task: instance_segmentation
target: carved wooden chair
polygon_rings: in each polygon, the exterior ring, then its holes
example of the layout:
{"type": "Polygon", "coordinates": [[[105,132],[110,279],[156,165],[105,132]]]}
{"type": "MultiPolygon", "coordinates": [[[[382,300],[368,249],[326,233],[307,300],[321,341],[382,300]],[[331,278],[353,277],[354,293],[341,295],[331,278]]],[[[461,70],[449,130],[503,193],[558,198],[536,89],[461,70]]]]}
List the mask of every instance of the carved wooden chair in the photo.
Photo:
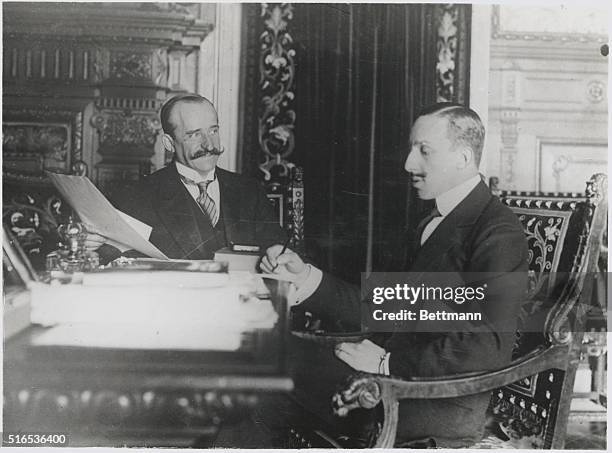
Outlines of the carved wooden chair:
{"type": "MultiPolygon", "coordinates": [[[[450,398],[490,391],[492,395],[489,410],[491,416],[487,436],[476,448],[522,447],[563,449],[573,387],[584,334],[585,314],[590,303],[594,277],[607,213],[607,177],[598,173],[588,181],[585,195],[512,192],[499,192],[500,199],[516,213],[524,227],[528,242],[530,278],[529,296],[522,309],[512,364],[495,371],[426,379],[407,379],[364,373],[354,374],[335,396],[347,403],[358,402],[359,408],[378,411],[382,416],[372,434],[364,436],[368,447],[389,448],[394,446],[397,430],[399,401],[405,399],[450,398]]],[[[320,440],[325,438],[327,446],[347,446],[332,435],[317,428],[306,432],[297,427],[292,430],[292,446],[324,445],[320,440]]]]}

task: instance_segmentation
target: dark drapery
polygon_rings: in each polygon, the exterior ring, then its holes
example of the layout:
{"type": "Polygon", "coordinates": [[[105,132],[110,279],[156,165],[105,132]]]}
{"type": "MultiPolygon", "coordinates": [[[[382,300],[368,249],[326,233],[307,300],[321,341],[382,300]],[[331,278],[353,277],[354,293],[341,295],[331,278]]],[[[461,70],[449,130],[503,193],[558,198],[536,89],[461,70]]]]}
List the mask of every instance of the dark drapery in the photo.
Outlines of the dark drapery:
{"type": "Polygon", "coordinates": [[[406,157],[410,127],[417,113],[422,107],[435,101],[436,44],[432,5],[378,5],[302,4],[295,7],[293,31],[298,56],[296,71],[296,149],[294,161],[305,169],[305,229],[309,247],[322,267],[338,275],[354,280],[365,269],[367,230],[370,147],[371,135],[374,127],[374,229],[373,266],[375,270],[387,262],[401,240],[406,223],[407,204],[412,196],[403,165],[406,157]],[[372,105],[375,57],[377,76],[376,106],[372,105]],[[375,120],[372,124],[373,106],[375,110],[375,120]]]}
{"type": "Polygon", "coordinates": [[[470,5],[438,4],[244,4],[243,8],[240,127],[239,166],[242,172],[263,178],[260,166],[265,159],[260,142],[261,136],[281,129],[291,140],[277,136],[282,149],[281,163],[304,167],[305,212],[305,232],[307,252],[322,268],[351,280],[359,279],[359,272],[365,270],[368,239],[368,199],[370,168],[373,168],[372,250],[371,263],[374,270],[392,269],[400,264],[388,260],[396,256],[406,228],[415,228],[421,211],[429,209],[411,193],[403,166],[407,155],[410,126],[421,108],[438,100],[465,101],[468,97],[470,5]],[[268,123],[271,99],[275,101],[272,122],[268,123]],[[376,90],[373,84],[376,58],[376,90]],[[282,77],[293,73],[289,81],[282,77]],[[282,64],[275,73],[275,63],[282,64]]]}

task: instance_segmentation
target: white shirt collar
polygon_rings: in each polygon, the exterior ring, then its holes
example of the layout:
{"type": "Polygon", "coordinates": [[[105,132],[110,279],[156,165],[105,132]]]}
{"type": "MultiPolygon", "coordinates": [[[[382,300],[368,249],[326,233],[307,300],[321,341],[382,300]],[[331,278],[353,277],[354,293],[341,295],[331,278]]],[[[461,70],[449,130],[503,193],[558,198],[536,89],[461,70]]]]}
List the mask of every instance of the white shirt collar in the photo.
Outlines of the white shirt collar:
{"type": "Polygon", "coordinates": [[[203,176],[195,170],[180,163],[181,162],[175,161],[177,172],[184,177],[197,183],[204,181],[210,180],[215,181],[215,167],[207,174],[203,176]]]}
{"type": "Polygon", "coordinates": [[[436,206],[442,217],[448,215],[459,203],[465,199],[468,195],[478,184],[481,180],[481,176],[478,174],[469,179],[457,186],[436,197],[436,206]]]}

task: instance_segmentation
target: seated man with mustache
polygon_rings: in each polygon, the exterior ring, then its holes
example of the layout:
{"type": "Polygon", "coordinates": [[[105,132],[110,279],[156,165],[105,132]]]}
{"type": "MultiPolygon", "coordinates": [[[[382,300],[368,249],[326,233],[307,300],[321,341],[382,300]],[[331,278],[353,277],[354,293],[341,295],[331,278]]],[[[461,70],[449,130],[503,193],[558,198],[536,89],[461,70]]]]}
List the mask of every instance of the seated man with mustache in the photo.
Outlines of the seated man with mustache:
{"type": "MultiPolygon", "coordinates": [[[[285,241],[286,236],[263,189],[257,180],[216,167],[220,154],[224,153],[220,145],[218,118],[216,110],[209,100],[196,94],[184,94],[169,99],[162,107],[160,115],[163,132],[162,141],[165,149],[173,153],[174,159],[169,165],[146,177],[133,189],[114,197],[113,203],[116,208],[150,227],[149,241],[170,258],[181,259],[212,259],[215,251],[233,243],[260,245],[262,249],[272,244],[285,241]]],[[[91,233],[87,237],[86,248],[99,250],[104,261],[116,258],[120,254],[119,250],[106,244],[107,238],[91,233]]]]}

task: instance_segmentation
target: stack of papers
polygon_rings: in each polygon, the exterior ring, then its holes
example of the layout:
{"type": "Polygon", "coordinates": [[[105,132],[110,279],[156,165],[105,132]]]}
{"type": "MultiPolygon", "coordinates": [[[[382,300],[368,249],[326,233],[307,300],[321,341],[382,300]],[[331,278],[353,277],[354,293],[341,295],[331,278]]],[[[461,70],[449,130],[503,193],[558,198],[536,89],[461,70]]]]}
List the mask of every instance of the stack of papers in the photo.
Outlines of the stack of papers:
{"type": "Polygon", "coordinates": [[[239,348],[243,333],[255,329],[269,329],[275,326],[278,316],[270,300],[257,298],[258,278],[251,275],[183,272],[116,272],[104,275],[87,274],[83,285],[49,285],[37,283],[32,285],[32,299],[31,322],[52,328],[38,338],[34,344],[86,347],[157,349],[235,350],[239,348]]]}

